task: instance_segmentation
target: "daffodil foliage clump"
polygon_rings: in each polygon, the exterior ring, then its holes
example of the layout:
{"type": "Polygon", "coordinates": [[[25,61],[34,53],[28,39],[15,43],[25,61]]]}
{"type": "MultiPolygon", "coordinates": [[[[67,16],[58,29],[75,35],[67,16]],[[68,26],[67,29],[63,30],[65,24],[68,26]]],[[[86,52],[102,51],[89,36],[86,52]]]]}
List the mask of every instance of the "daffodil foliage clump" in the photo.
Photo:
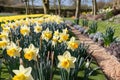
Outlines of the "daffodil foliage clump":
{"type": "MultiPolygon", "coordinates": [[[[7,22],[3,25],[1,26],[0,43],[0,48],[2,49],[2,53],[3,57],[5,60],[5,64],[7,67],[9,72],[12,76],[12,80],[53,80],[56,71],[61,76],[61,80],[77,80],[78,74],[78,73],[82,68],[83,65],[85,68],[85,62],[88,57],[87,55],[87,51],[88,47],[83,44],[79,44],[76,40],[74,36],[70,35],[70,31],[67,26],[64,22],[63,19],[58,16],[44,16],[46,17],[34,18],[25,18],[17,20],[7,22]]],[[[90,68],[89,67],[90,63],[87,60],[85,73],[83,78],[87,79],[91,72],[90,68]]]]}

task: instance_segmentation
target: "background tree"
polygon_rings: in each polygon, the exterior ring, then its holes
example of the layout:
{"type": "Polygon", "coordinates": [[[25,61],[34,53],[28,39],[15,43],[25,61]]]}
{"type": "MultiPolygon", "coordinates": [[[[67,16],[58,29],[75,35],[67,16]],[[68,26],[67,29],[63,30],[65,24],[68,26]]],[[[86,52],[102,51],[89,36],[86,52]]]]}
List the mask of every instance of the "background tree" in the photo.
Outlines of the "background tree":
{"type": "Polygon", "coordinates": [[[96,0],[92,0],[92,9],[93,15],[96,15],[97,13],[97,1],[96,0]]]}
{"type": "Polygon", "coordinates": [[[44,10],[44,14],[48,14],[49,12],[49,0],[42,0],[44,10]]]}
{"type": "Polygon", "coordinates": [[[32,13],[35,13],[34,8],[34,1],[36,0],[31,0],[32,8],[32,13]]]}
{"type": "Polygon", "coordinates": [[[80,12],[81,0],[76,0],[76,10],[75,15],[76,21],[75,19],[76,23],[76,24],[80,24],[79,23],[80,12]]]}
{"type": "Polygon", "coordinates": [[[61,0],[58,0],[58,14],[60,17],[61,13],[61,0]]]}
{"type": "Polygon", "coordinates": [[[29,7],[28,9],[29,5],[29,0],[21,0],[21,3],[22,1],[25,5],[26,14],[28,14],[28,11],[29,7]]]}

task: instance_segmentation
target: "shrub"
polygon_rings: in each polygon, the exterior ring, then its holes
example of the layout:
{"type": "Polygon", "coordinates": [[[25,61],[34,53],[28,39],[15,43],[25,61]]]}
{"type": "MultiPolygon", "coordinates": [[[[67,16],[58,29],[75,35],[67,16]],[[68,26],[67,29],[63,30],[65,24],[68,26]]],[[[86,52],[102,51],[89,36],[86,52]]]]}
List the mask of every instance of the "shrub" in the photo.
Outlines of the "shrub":
{"type": "Polygon", "coordinates": [[[112,11],[108,12],[107,11],[105,18],[106,19],[108,19],[112,17],[113,15],[112,11]]]}
{"type": "Polygon", "coordinates": [[[88,27],[88,20],[84,19],[82,21],[82,26],[84,27],[88,27]]]}
{"type": "Polygon", "coordinates": [[[108,47],[112,42],[116,41],[116,37],[114,37],[115,31],[113,28],[109,27],[106,29],[106,30],[105,34],[102,34],[103,39],[104,43],[104,46],[108,47]]]}
{"type": "Polygon", "coordinates": [[[97,27],[98,28],[97,22],[93,22],[89,27],[88,32],[89,34],[94,33],[98,32],[97,31],[97,27]]]}

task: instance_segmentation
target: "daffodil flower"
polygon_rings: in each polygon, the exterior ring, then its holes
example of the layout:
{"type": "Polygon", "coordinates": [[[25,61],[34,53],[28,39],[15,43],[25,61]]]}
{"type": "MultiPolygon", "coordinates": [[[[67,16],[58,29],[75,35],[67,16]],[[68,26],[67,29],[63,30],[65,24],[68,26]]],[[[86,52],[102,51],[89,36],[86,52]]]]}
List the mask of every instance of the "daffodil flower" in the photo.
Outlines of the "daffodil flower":
{"type": "Polygon", "coordinates": [[[28,35],[30,31],[30,27],[28,27],[25,25],[21,27],[20,32],[21,34],[25,36],[26,35],[28,35]]]}
{"type": "Polygon", "coordinates": [[[58,68],[62,68],[68,70],[66,71],[70,71],[70,68],[75,68],[75,64],[74,64],[76,60],[76,58],[72,56],[71,56],[70,52],[66,51],[66,53],[65,51],[63,55],[58,55],[58,61],[59,59],[58,68]]]}
{"type": "Polygon", "coordinates": [[[50,32],[48,27],[46,30],[42,32],[42,39],[46,40],[47,42],[52,36],[52,32],[51,30],[50,32]]]}
{"type": "Polygon", "coordinates": [[[44,21],[44,19],[43,18],[39,18],[37,21],[38,24],[42,24],[44,21]]]}
{"type": "Polygon", "coordinates": [[[25,68],[24,69],[23,65],[20,65],[19,68],[19,70],[14,70],[12,71],[16,74],[15,75],[12,79],[13,80],[34,80],[31,74],[32,68],[31,67],[25,68]]]}
{"type": "Polygon", "coordinates": [[[28,59],[29,61],[33,60],[37,61],[38,51],[39,53],[39,48],[34,48],[36,47],[32,44],[30,44],[28,48],[23,49],[23,50],[25,54],[24,55],[25,59],[28,59]]]}
{"type": "Polygon", "coordinates": [[[6,48],[7,48],[7,54],[11,57],[15,57],[13,58],[17,57],[15,56],[20,57],[20,51],[23,49],[21,47],[17,46],[16,45],[14,42],[10,42],[6,48]]]}
{"type": "Polygon", "coordinates": [[[38,33],[42,31],[42,26],[40,26],[37,24],[38,25],[34,26],[34,32],[38,33]]]}
{"type": "Polygon", "coordinates": [[[9,42],[9,40],[7,39],[2,39],[4,40],[0,41],[0,48],[5,49],[9,42]]]}
{"type": "Polygon", "coordinates": [[[10,31],[10,27],[6,26],[2,28],[4,32],[5,32],[9,33],[10,31]]]}
{"type": "Polygon", "coordinates": [[[68,33],[68,29],[66,28],[62,30],[64,34],[65,32],[67,34],[68,33]]]}
{"type": "Polygon", "coordinates": [[[59,42],[66,42],[69,38],[69,34],[64,33],[60,33],[60,37],[59,42]]]}
{"type": "Polygon", "coordinates": [[[75,41],[75,37],[73,37],[70,39],[71,40],[67,42],[68,48],[69,49],[71,49],[73,51],[78,48],[78,44],[79,46],[78,42],[75,41]]]}
{"type": "Polygon", "coordinates": [[[55,48],[56,43],[57,45],[58,39],[60,37],[57,36],[53,36],[52,40],[52,44],[55,48]]]}
{"type": "Polygon", "coordinates": [[[59,31],[57,30],[58,31],[54,31],[54,36],[58,36],[57,37],[59,36],[59,31]]]}
{"type": "Polygon", "coordinates": [[[3,41],[3,39],[7,39],[8,37],[8,35],[9,33],[5,31],[2,31],[0,35],[0,37],[3,41]]]}

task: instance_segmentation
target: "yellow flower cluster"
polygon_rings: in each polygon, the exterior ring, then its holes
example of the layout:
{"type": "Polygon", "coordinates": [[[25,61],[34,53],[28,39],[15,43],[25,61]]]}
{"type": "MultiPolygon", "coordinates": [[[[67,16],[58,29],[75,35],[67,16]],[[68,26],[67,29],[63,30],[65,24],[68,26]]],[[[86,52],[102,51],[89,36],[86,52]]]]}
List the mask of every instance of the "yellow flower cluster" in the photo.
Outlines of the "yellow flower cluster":
{"type": "MultiPolygon", "coordinates": [[[[39,57],[41,58],[39,54],[40,49],[38,48],[40,47],[34,47],[37,45],[33,43],[28,44],[27,47],[25,47],[21,48],[19,44],[16,43],[18,42],[11,39],[14,35],[12,35],[12,31],[19,29],[18,34],[19,32],[20,37],[23,37],[20,39],[22,39],[29,36],[31,37],[31,34],[36,36],[37,34],[37,38],[44,40],[47,42],[50,41],[52,42],[52,46],[56,47],[55,46],[59,43],[59,44],[64,42],[67,47],[67,49],[71,49],[73,51],[79,47],[79,44],[76,42],[75,37],[70,38],[70,36],[68,32],[68,29],[66,28],[59,31],[60,30],[53,31],[49,28],[45,29],[47,30],[42,30],[44,29],[42,25],[40,25],[44,22],[48,23],[49,22],[56,22],[58,24],[63,22],[63,19],[61,17],[52,15],[46,15],[40,14],[36,15],[32,15],[24,16],[23,15],[7,17],[1,17],[0,22],[4,22],[6,23],[1,25],[2,28],[2,32],[0,32],[0,48],[5,49],[8,56],[16,58],[17,57],[21,57],[21,55],[25,59],[29,61],[33,60],[36,61],[40,58],[39,57]],[[14,22],[10,22],[12,20],[14,20],[14,22]],[[23,55],[20,54],[23,53],[23,55]],[[36,17],[38,18],[33,18],[36,17]],[[43,17],[40,17],[41,16],[43,17]],[[29,18],[30,17],[32,18],[29,18]],[[9,23],[8,21],[9,20],[9,23]]],[[[72,56],[71,56],[70,52],[66,51],[63,55],[58,55],[58,59],[59,61],[58,66],[59,68],[63,68],[67,70],[68,72],[70,69],[71,68],[75,68],[75,64],[76,58],[72,56]]],[[[13,80],[33,80],[32,75],[31,77],[31,72],[32,68],[30,66],[29,68],[25,68],[21,65],[20,64],[19,70],[13,70],[14,74],[15,72],[15,77],[14,75],[13,80]]],[[[34,38],[36,38],[35,36],[34,38]]],[[[17,32],[16,33],[17,35],[17,32]]]]}
{"type": "Polygon", "coordinates": [[[0,17],[0,22],[5,22],[14,20],[15,21],[21,19],[28,18],[29,17],[33,18],[36,17],[40,17],[44,15],[45,14],[35,14],[31,15],[18,15],[12,16],[0,17]]]}

